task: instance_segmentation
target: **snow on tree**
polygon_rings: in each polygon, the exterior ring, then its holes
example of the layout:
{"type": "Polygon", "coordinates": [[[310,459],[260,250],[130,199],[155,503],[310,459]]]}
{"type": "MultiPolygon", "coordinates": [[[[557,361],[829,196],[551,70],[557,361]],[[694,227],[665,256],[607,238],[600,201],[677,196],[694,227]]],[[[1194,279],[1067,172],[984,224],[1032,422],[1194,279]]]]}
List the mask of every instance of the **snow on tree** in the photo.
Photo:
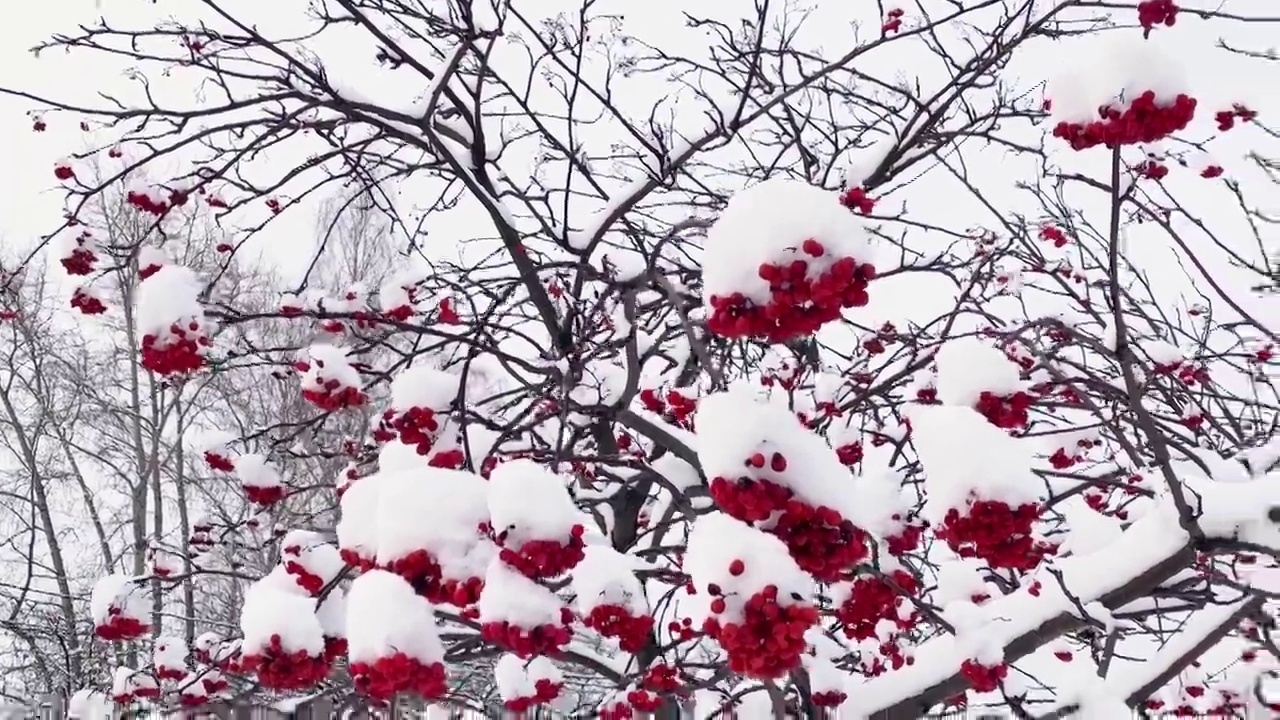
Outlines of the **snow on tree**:
{"type": "Polygon", "coordinates": [[[621,16],[595,2],[548,9],[484,2],[459,12],[373,0],[253,5],[210,0],[201,6],[122,9],[41,45],[152,78],[145,94],[112,87],[74,104],[18,88],[42,148],[76,127],[74,156],[53,147],[36,170],[66,201],[28,253],[0,268],[0,342],[13,361],[0,371],[0,433],[30,490],[11,492],[13,537],[38,537],[4,598],[57,620],[35,635],[0,628],[36,662],[13,668],[26,687],[78,688],[74,713],[105,692],[120,709],[332,701],[377,710],[407,694],[433,712],[554,712],[606,719],[696,717],[908,718],[959,710],[1028,718],[1170,712],[1249,716],[1280,712],[1273,592],[1280,548],[1280,394],[1276,388],[1276,299],[1258,290],[1274,279],[1275,140],[1263,73],[1274,69],[1260,12],[1146,0],[1130,8],[1083,3],[820,4],[802,17],[768,2],[637,8],[621,16]],[[208,89],[197,114],[173,97],[185,84],[208,89]],[[69,530],[60,508],[90,510],[69,530]]]}

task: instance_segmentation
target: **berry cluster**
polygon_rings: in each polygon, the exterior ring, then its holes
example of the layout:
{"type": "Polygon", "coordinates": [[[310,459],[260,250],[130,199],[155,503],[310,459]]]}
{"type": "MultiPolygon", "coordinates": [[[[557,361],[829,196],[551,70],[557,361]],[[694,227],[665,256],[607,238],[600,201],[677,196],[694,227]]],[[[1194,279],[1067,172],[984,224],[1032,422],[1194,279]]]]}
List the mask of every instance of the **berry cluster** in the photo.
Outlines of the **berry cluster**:
{"type": "Polygon", "coordinates": [[[502,548],[498,557],[506,564],[532,580],[548,579],[558,577],[570,571],[585,557],[583,535],[586,529],[581,525],[574,525],[571,529],[569,538],[565,542],[543,539],[529,540],[516,547],[509,547],[505,545],[508,539],[505,531],[494,536],[494,541],[502,548]]]}
{"type": "Polygon", "coordinates": [[[294,577],[295,582],[312,596],[318,596],[325,584],[325,579],[310,572],[304,565],[296,560],[289,559],[284,564],[285,572],[294,577]]]}
{"type": "Polygon", "coordinates": [[[280,637],[277,633],[271,637],[268,645],[257,652],[241,656],[238,665],[241,672],[255,675],[260,685],[269,689],[286,691],[307,689],[315,686],[329,676],[330,666],[325,657],[312,655],[303,650],[288,652],[284,651],[280,637]]]}
{"type": "Polygon", "coordinates": [[[126,203],[139,210],[158,217],[163,215],[173,207],[185,205],[189,197],[187,193],[175,190],[168,192],[167,197],[160,188],[151,192],[129,191],[126,196],[126,203]]]}
{"type": "Polygon", "coordinates": [[[848,697],[845,692],[837,690],[826,691],[813,693],[811,697],[811,701],[814,706],[820,708],[835,708],[843,704],[848,697]]]}
{"type": "Polygon", "coordinates": [[[170,375],[194,373],[205,365],[205,353],[212,343],[211,339],[204,333],[200,322],[193,319],[184,324],[174,323],[169,328],[169,336],[162,338],[152,333],[143,336],[141,350],[141,364],[150,371],[162,375],[170,375]]]}
{"type": "Polygon", "coordinates": [[[1139,22],[1144,31],[1144,36],[1148,36],[1152,29],[1159,25],[1170,27],[1174,26],[1179,9],[1174,0],[1145,0],[1137,5],[1139,22]]]}
{"type": "Polygon", "coordinates": [[[473,605],[477,602],[485,584],[483,578],[474,576],[463,579],[444,579],[426,594],[428,600],[436,604],[449,604],[459,607],[465,607],[473,605]]]}
{"type": "MultiPolygon", "coordinates": [[[[779,677],[797,666],[806,647],[805,633],[818,622],[818,610],[811,605],[802,603],[783,606],[777,603],[778,589],[775,585],[767,585],[744,602],[741,620],[725,622],[714,616],[704,620],[703,631],[718,642],[727,655],[731,672],[759,679],[767,679],[779,677]]],[[[725,610],[724,598],[717,597],[711,604],[712,615],[718,615],[725,610]]]]}
{"type": "Polygon", "coordinates": [[[635,717],[635,713],[632,707],[626,701],[621,700],[603,705],[598,709],[598,716],[599,720],[631,720],[635,717]]]}
{"type": "Polygon", "coordinates": [[[1187,127],[1194,116],[1197,104],[1196,99],[1180,93],[1170,105],[1157,104],[1154,91],[1146,91],[1133,100],[1127,109],[1122,111],[1111,106],[1099,107],[1100,120],[1087,123],[1060,122],[1053,130],[1053,136],[1066,140],[1075,151],[1083,150],[1102,145],[1110,148],[1125,145],[1153,143],[1187,127]]]}
{"type": "Polygon", "coordinates": [[[77,240],[77,247],[73,248],[70,253],[59,261],[68,275],[79,276],[85,276],[91,274],[95,268],[98,257],[91,248],[86,245],[89,238],[88,233],[83,233],[77,240]]]}
{"type": "Polygon", "coordinates": [[[54,174],[57,179],[61,181],[66,181],[75,178],[75,172],[69,161],[65,160],[60,160],[54,164],[54,174]]]}
{"type": "Polygon", "coordinates": [[[998,395],[984,390],[980,395],[974,408],[993,425],[1002,429],[1011,430],[1025,428],[1029,420],[1028,411],[1034,401],[1033,397],[1029,394],[1021,391],[1006,395],[998,395]]]}
{"type": "MultiPolygon", "coordinates": [[[[413,587],[416,592],[435,604],[452,604],[461,608],[475,603],[483,587],[483,579],[478,577],[459,579],[445,579],[443,570],[434,556],[424,549],[417,549],[384,565],[384,569],[401,576],[413,587]]],[[[352,554],[344,558],[349,564],[366,570],[373,564],[352,554]]]]}
{"type": "Polygon", "coordinates": [[[412,407],[400,413],[390,409],[384,411],[379,428],[374,433],[375,441],[386,442],[397,437],[404,444],[415,448],[420,456],[429,454],[437,438],[441,427],[441,423],[434,410],[424,407],[412,407]]]}
{"type": "Polygon", "coordinates": [[[889,34],[898,32],[901,28],[902,18],[904,14],[904,10],[900,8],[890,9],[886,14],[886,18],[882,26],[882,33],[889,34]]]}
{"type": "Polygon", "coordinates": [[[106,307],[99,298],[82,288],[77,288],[73,293],[70,303],[71,307],[75,308],[85,315],[96,315],[105,313],[106,307]]]}
{"type": "Polygon", "coordinates": [[[100,638],[107,641],[116,642],[133,640],[145,636],[151,628],[143,621],[136,618],[125,616],[120,609],[112,607],[108,612],[108,617],[105,623],[98,624],[95,628],[95,634],[100,638]]]}
{"type": "Polygon", "coordinates": [[[218,452],[210,450],[204,453],[204,459],[211,469],[222,472],[233,472],[235,468],[233,461],[226,456],[218,452]]]}
{"type": "Polygon", "coordinates": [[[679,676],[679,672],[675,666],[664,663],[655,663],[649,667],[641,683],[642,687],[653,692],[663,694],[684,694],[684,688],[679,676]]]}
{"type": "Polygon", "coordinates": [[[1221,111],[1215,113],[1215,120],[1219,131],[1225,132],[1233,128],[1237,119],[1243,122],[1251,122],[1256,118],[1257,112],[1248,108],[1241,104],[1236,103],[1232,105],[1232,109],[1221,111]]]}
{"type": "Polygon", "coordinates": [[[941,526],[934,533],[962,558],[979,558],[995,568],[1025,571],[1035,568],[1045,556],[1052,553],[1056,547],[1033,537],[1032,528],[1042,511],[1038,504],[1024,504],[1014,508],[1002,501],[971,499],[964,514],[954,508],[948,511],[941,526]]]}
{"type": "Polygon", "coordinates": [[[1040,239],[1052,242],[1054,247],[1059,248],[1066,246],[1070,241],[1062,230],[1053,226],[1045,226],[1040,229],[1039,234],[1040,239]]]}
{"type": "Polygon", "coordinates": [[[863,215],[868,215],[872,212],[877,201],[868,196],[865,188],[861,187],[854,187],[844,192],[840,197],[840,201],[843,206],[863,215]]]}
{"type": "Polygon", "coordinates": [[[637,653],[649,642],[654,625],[654,619],[648,615],[635,616],[625,607],[614,604],[603,604],[595,607],[582,621],[586,627],[593,629],[603,637],[617,639],[622,650],[628,653],[637,653]]]}
{"type": "Polygon", "coordinates": [[[540,655],[547,656],[556,656],[571,639],[572,633],[566,622],[559,625],[545,624],[530,628],[525,628],[506,621],[485,623],[481,625],[481,637],[486,641],[500,646],[517,656],[525,659],[540,655]]]}
{"type": "Polygon", "coordinates": [[[833,509],[825,506],[814,507],[793,499],[786,503],[771,532],[785,543],[798,566],[820,582],[829,583],[837,582],[847,576],[853,567],[869,557],[869,536],[833,509]]]}
{"type": "Polygon", "coordinates": [[[1007,675],[1008,669],[1006,665],[986,666],[972,659],[966,659],[961,666],[960,673],[970,684],[977,693],[994,692],[1007,675]]]}
{"type": "Polygon", "coordinates": [[[187,670],[182,667],[170,667],[163,665],[156,665],[155,670],[155,677],[160,680],[175,681],[184,678],[187,674],[187,670]]]}
{"type": "Polygon", "coordinates": [[[693,430],[693,416],[697,406],[697,399],[686,397],[677,390],[670,390],[663,396],[653,389],[644,389],[639,394],[639,398],[647,410],[661,416],[670,423],[682,428],[693,430]]]}
{"type": "Polygon", "coordinates": [[[509,699],[504,702],[504,706],[508,711],[518,714],[524,713],[538,705],[550,703],[558,697],[562,689],[562,683],[557,683],[548,678],[541,678],[536,680],[534,686],[535,694],[531,696],[522,696],[509,699]]]}
{"type": "Polygon", "coordinates": [[[907,598],[892,586],[896,584],[902,593],[913,594],[919,590],[919,583],[913,575],[901,568],[889,574],[892,584],[882,577],[874,576],[860,577],[853,582],[848,598],[836,609],[835,614],[845,636],[854,640],[865,640],[877,637],[877,628],[883,621],[895,624],[900,631],[906,631],[914,626],[918,613],[912,612],[904,616],[900,609],[907,598]]]}
{"type": "Polygon", "coordinates": [[[433,699],[443,696],[448,691],[444,664],[438,662],[424,663],[400,651],[372,662],[355,662],[348,665],[353,684],[358,691],[373,699],[385,701],[400,693],[413,694],[425,699],[433,699]]]}
{"type": "MultiPolygon", "coordinates": [[[[708,299],[713,312],[707,321],[708,331],[726,338],[757,337],[772,343],[780,343],[811,334],[827,323],[838,319],[843,308],[866,306],[869,300],[867,285],[877,274],[872,264],[860,264],[854,258],[844,257],[838,259],[815,278],[811,278],[808,260],[797,259],[785,264],[763,263],[758,270],[759,277],[770,284],[770,299],[765,305],[757,305],[740,293],[724,296],[713,295],[708,299]]],[[[800,248],[807,255],[816,258],[826,256],[826,249],[818,241],[809,239],[800,248]]]]}
{"type": "Polygon", "coordinates": [[[283,500],[285,493],[285,488],[279,485],[267,486],[258,486],[242,484],[243,491],[247,500],[251,503],[262,506],[268,506],[273,505],[283,500]]]}

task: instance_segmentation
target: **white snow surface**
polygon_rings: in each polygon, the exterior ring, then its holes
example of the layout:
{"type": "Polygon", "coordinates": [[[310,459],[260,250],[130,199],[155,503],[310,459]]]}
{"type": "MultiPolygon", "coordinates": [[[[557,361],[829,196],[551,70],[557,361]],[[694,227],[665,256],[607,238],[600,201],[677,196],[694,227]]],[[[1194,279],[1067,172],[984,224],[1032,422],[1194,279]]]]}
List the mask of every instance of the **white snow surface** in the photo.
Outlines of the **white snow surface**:
{"type": "Polygon", "coordinates": [[[108,623],[112,608],[119,609],[120,616],[144,621],[148,615],[147,593],[143,584],[135,577],[122,574],[111,574],[100,579],[93,588],[90,599],[90,614],[96,626],[108,623]]]}
{"type": "Polygon", "coordinates": [[[958,406],[974,406],[982,392],[987,391],[999,396],[1010,395],[1025,388],[1019,376],[1019,367],[1007,358],[1004,352],[976,338],[965,337],[952,340],[944,344],[936,354],[938,373],[936,382],[937,398],[944,404],[958,406]]]}
{"type": "Polygon", "coordinates": [[[523,628],[532,628],[543,624],[560,625],[562,601],[548,589],[529,579],[496,558],[490,564],[485,575],[485,584],[476,605],[481,622],[508,622],[523,628]]]}
{"type": "MultiPolygon", "coordinates": [[[[161,248],[145,245],[139,249],[137,256],[137,264],[140,269],[144,269],[154,265],[162,268],[169,265],[172,262],[168,255],[161,248]]],[[[90,244],[86,243],[86,248],[90,244]]]]}
{"type": "MultiPolygon", "coordinates": [[[[240,625],[243,638],[241,648],[245,655],[255,654],[268,646],[273,635],[279,635],[282,649],[286,652],[304,651],[313,657],[322,654],[324,647],[324,633],[315,611],[315,601],[309,597],[282,589],[280,581],[269,576],[250,585],[246,592],[241,612],[240,625]]],[[[287,582],[296,587],[292,580],[287,582]]]]}
{"type": "Polygon", "coordinates": [[[1186,53],[1168,46],[1168,39],[1157,32],[1145,40],[1140,33],[1103,33],[1069,40],[1061,50],[1076,60],[1064,67],[1058,76],[1049,79],[1047,96],[1052,100],[1051,125],[1059,122],[1080,123],[1098,120],[1098,107],[1112,105],[1119,109],[1127,106],[1129,101],[1147,91],[1155,92],[1157,104],[1171,104],[1178,94],[1188,92],[1189,82],[1187,75],[1177,57],[1186,53]]]}
{"type": "Polygon", "coordinates": [[[446,412],[458,395],[460,380],[457,375],[426,365],[414,365],[398,372],[392,380],[390,388],[392,410],[402,412],[415,407],[427,408],[437,412],[446,412]]]}
{"type": "Polygon", "coordinates": [[[777,586],[777,604],[784,606],[811,601],[815,588],[813,579],[798,567],[782,541],[720,512],[712,512],[697,519],[690,530],[683,567],[701,594],[712,584],[718,585],[726,602],[726,610],[719,616],[730,623],[739,619],[747,599],[769,585],[777,586]],[[743,572],[735,577],[729,570],[734,560],[742,560],[743,572]]]}
{"type": "Polygon", "coordinates": [[[627,608],[634,616],[649,614],[649,608],[643,586],[634,571],[643,563],[632,556],[619,553],[610,546],[602,544],[586,546],[584,559],[574,568],[571,585],[576,596],[576,603],[580,614],[585,616],[598,606],[607,605],[616,605],[627,608]]]}
{"type": "Polygon", "coordinates": [[[304,530],[293,530],[286,534],[281,543],[283,559],[296,561],[308,572],[321,578],[328,583],[340,573],[345,565],[337,548],[318,533],[304,530]],[[297,552],[292,551],[295,547],[297,552]]]}
{"type": "Polygon", "coordinates": [[[708,231],[702,265],[704,292],[708,309],[711,297],[740,293],[756,304],[766,304],[770,298],[769,283],[758,276],[759,267],[766,263],[780,264],[803,258],[808,264],[808,277],[815,278],[841,257],[853,257],[861,263],[874,262],[872,241],[863,221],[839,203],[839,194],[798,180],[780,177],[767,180],[737,192],[729,201],[720,216],[708,231]],[[820,242],[827,251],[822,257],[814,258],[803,253],[799,247],[809,238],[820,242]]]}
{"type": "Polygon", "coordinates": [[[283,483],[277,470],[270,464],[264,455],[255,453],[241,455],[237,458],[235,464],[235,469],[242,485],[246,487],[261,488],[279,487],[283,483]]]}
{"type": "Polygon", "coordinates": [[[378,563],[389,563],[420,549],[430,552],[446,570],[451,569],[462,574],[445,573],[451,578],[460,579],[483,575],[488,557],[475,561],[476,548],[482,541],[478,526],[489,519],[488,502],[488,485],[481,476],[469,472],[426,467],[422,470],[381,474],[376,526],[378,563]]]}
{"type": "Polygon", "coordinates": [[[113,702],[109,696],[93,688],[82,688],[72,695],[67,704],[67,720],[106,720],[113,717],[115,710],[113,702]]]}
{"type": "Polygon", "coordinates": [[[439,637],[433,609],[428,601],[415,593],[412,587],[400,576],[382,570],[373,570],[358,577],[352,582],[347,598],[347,630],[349,662],[372,662],[399,652],[424,664],[442,662],[444,650],[439,637]]]}
{"type": "Polygon", "coordinates": [[[334,587],[320,604],[316,611],[316,615],[323,631],[324,637],[347,639],[347,592],[340,587],[334,587]]]}
{"type": "Polygon", "coordinates": [[[170,326],[176,323],[184,325],[192,321],[199,321],[203,324],[204,309],[199,299],[202,284],[195,272],[182,265],[166,265],[137,287],[136,323],[139,336],[151,334],[161,338],[170,336],[170,326]]]}
{"type": "Polygon", "coordinates": [[[494,672],[499,694],[504,701],[533,696],[537,695],[536,682],[544,679],[556,683],[563,683],[563,675],[553,662],[542,656],[537,656],[527,661],[513,654],[504,654],[495,665],[494,672]]]}
{"type": "Polygon", "coordinates": [[[528,459],[518,459],[499,464],[491,473],[488,483],[488,506],[494,532],[508,531],[508,543],[518,545],[531,540],[566,541],[570,536],[573,526],[583,524],[584,519],[574,503],[566,487],[567,479],[528,459]]]}
{"type": "Polygon", "coordinates": [[[976,594],[993,594],[983,576],[983,563],[975,559],[958,558],[940,564],[937,573],[937,588],[934,594],[934,602],[942,606],[957,600],[969,600],[976,594]]]}
{"type": "Polygon", "coordinates": [[[975,410],[965,407],[911,405],[906,409],[913,428],[913,441],[924,470],[927,493],[924,515],[933,521],[941,521],[949,509],[964,509],[972,496],[980,500],[1003,501],[1013,506],[1041,501],[1043,487],[1030,472],[1034,459],[1034,444],[1014,438],[988,422],[975,410]]]}

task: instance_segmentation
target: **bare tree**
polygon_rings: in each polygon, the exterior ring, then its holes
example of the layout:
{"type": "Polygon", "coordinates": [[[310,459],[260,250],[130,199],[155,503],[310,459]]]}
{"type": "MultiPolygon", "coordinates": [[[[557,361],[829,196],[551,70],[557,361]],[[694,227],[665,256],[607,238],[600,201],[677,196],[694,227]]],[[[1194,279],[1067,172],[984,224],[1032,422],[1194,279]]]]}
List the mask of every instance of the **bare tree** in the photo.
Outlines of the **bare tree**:
{"type": "MultiPolygon", "coordinates": [[[[1250,32],[1277,18],[1148,2],[937,0],[900,8],[809,8],[766,0],[664,14],[619,16],[592,0],[540,14],[520,3],[315,0],[304,14],[202,0],[197,15],[135,23],[106,18],[41,45],[135,66],[134,81],[177,70],[204,94],[198,107],[154,93],[82,107],[20,87],[3,92],[40,105],[34,129],[84,119],[104,142],[54,168],[67,193],[67,222],[16,266],[25,269],[83,223],[108,231],[85,281],[116,288],[121,346],[46,370],[25,310],[14,317],[17,374],[63,388],[10,411],[6,429],[26,474],[9,487],[32,569],[60,588],[50,609],[67,628],[77,625],[63,543],[38,494],[57,476],[84,490],[105,475],[129,496],[125,520],[94,520],[104,564],[134,574],[117,599],[150,584],[149,628],[164,628],[169,590],[179,589],[186,637],[202,622],[241,648],[226,658],[200,657],[159,702],[199,702],[200,673],[222,672],[237,699],[300,694],[369,708],[405,692],[475,710],[489,703],[673,717],[687,704],[724,716],[914,718],[962,705],[1030,717],[1196,709],[1240,716],[1276,706],[1266,690],[1280,656],[1270,634],[1273,597],[1253,569],[1274,567],[1278,508],[1274,301],[1259,293],[1276,275],[1261,198],[1274,193],[1273,132],[1244,99],[1218,108],[1168,86],[1171,58],[1147,59],[1179,16],[1205,22],[1226,52],[1267,73],[1274,59],[1250,48],[1250,32]],[[563,491],[589,527],[524,545],[496,517],[537,512],[541,490],[511,510],[495,489],[472,543],[499,558],[466,578],[448,575],[440,548],[420,542],[414,563],[354,540],[355,527],[450,524],[474,475],[507,478],[519,467],[551,498],[563,491]],[[181,233],[187,240],[173,260],[200,273],[199,312],[173,321],[218,327],[180,372],[145,366],[137,325],[140,245],[181,233]],[[386,617],[358,599],[390,572],[435,607],[417,638],[439,634],[439,657],[368,656],[386,617]],[[1030,58],[1050,54],[1085,77],[1093,40],[1139,45],[1095,79],[1100,103],[1015,79],[1030,58]],[[315,242],[280,282],[242,267],[246,250],[298,215],[318,218],[315,242]],[[406,468],[456,491],[359,515],[406,468]],[[172,524],[177,503],[182,573],[166,580],[146,573],[146,544],[172,524]],[[457,382],[445,401],[412,403],[400,391],[426,367],[457,382]],[[184,448],[202,430],[226,430],[230,476],[184,448]],[[578,561],[608,548],[615,573],[597,597],[578,561]],[[498,610],[564,604],[560,618],[527,628],[498,610]],[[1255,167],[1222,168],[1207,157],[1243,137],[1255,167]],[[505,653],[556,659],[522,666],[531,691],[493,665],[505,653]],[[284,629],[314,609],[311,643],[285,647],[284,629]],[[104,418],[90,452],[79,448],[80,407],[104,418]],[[746,556],[707,563],[709,536],[746,556]],[[256,621],[301,597],[271,634],[256,621]],[[1071,658],[1088,666],[1086,688],[1059,669],[1071,658]],[[353,606],[340,629],[326,610],[346,597],[353,606]],[[308,553],[341,555],[345,566],[309,566],[308,553]],[[782,553],[765,576],[744,570],[782,553]],[[316,532],[288,548],[285,531],[316,532]]],[[[66,637],[66,669],[29,627],[4,627],[33,650],[30,672],[54,688],[101,679],[66,637]]],[[[48,304],[15,276],[8,289],[40,309],[48,304]]],[[[123,657],[142,676],[160,669],[123,657]]]]}

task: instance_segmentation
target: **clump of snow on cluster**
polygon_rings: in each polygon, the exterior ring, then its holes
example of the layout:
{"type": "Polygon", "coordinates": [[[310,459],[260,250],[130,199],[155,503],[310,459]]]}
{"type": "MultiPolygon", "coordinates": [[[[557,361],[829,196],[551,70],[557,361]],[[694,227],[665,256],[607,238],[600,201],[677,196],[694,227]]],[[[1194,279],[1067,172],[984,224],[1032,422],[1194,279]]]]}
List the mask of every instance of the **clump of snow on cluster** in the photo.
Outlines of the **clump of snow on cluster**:
{"type": "Polygon", "coordinates": [[[580,614],[587,616],[596,607],[604,605],[615,605],[626,608],[635,616],[648,614],[649,609],[642,583],[635,573],[639,561],[632,556],[621,554],[608,545],[592,545],[585,548],[585,558],[573,569],[572,586],[580,614]]]}
{"type": "Polygon", "coordinates": [[[377,532],[376,559],[379,564],[388,564],[418,550],[426,550],[434,557],[447,577],[463,579],[483,574],[491,553],[477,552],[479,544],[490,547],[487,541],[482,544],[478,529],[481,523],[488,521],[489,486],[480,476],[469,472],[435,468],[426,469],[380,475],[377,517],[374,526],[377,532]]]}
{"type": "Polygon", "coordinates": [[[381,570],[374,570],[360,576],[353,581],[347,596],[347,612],[346,627],[349,659],[351,663],[370,662],[401,653],[424,664],[431,664],[443,661],[444,651],[438,633],[433,609],[426,599],[416,594],[411,586],[400,576],[381,570]]]}
{"type": "Polygon", "coordinates": [[[67,705],[67,720],[104,720],[113,716],[115,709],[109,696],[93,688],[82,688],[73,694],[67,705]]]}
{"type": "Polygon", "coordinates": [[[334,587],[324,598],[316,610],[316,615],[326,638],[347,639],[347,611],[348,603],[347,592],[339,587],[334,587]]]}
{"type": "Polygon", "coordinates": [[[137,263],[140,270],[147,270],[151,268],[162,268],[168,266],[171,262],[169,256],[160,248],[154,246],[144,245],[139,250],[137,256],[137,263]]]}
{"type": "Polygon", "coordinates": [[[984,565],[980,560],[969,558],[962,558],[941,563],[937,571],[937,586],[933,600],[940,605],[945,605],[954,601],[969,600],[978,595],[989,594],[983,572],[984,565]]]}
{"type": "Polygon", "coordinates": [[[186,658],[188,651],[187,645],[182,638],[173,636],[164,636],[157,639],[154,644],[153,655],[153,665],[159,670],[171,670],[182,669],[186,667],[186,658]]]}
{"type": "Polygon", "coordinates": [[[760,306],[768,303],[771,296],[769,282],[758,275],[761,264],[783,264],[802,259],[808,261],[808,276],[817,277],[842,257],[852,257],[863,263],[874,262],[869,234],[862,221],[840,203],[838,194],[799,180],[778,177],[767,180],[736,193],[729,201],[718,219],[707,232],[702,267],[705,299],[739,293],[760,306]],[[800,247],[808,239],[818,240],[828,251],[816,259],[802,253],[800,247]]]}
{"type": "Polygon", "coordinates": [[[538,680],[545,680],[555,684],[563,683],[563,675],[553,662],[540,655],[526,661],[513,654],[504,654],[495,665],[494,672],[499,694],[504,701],[519,698],[536,697],[539,693],[537,686],[538,680]]]}
{"type": "Polygon", "coordinates": [[[144,587],[135,577],[122,574],[112,574],[102,578],[95,584],[90,597],[90,613],[95,625],[103,625],[110,621],[113,615],[140,620],[144,620],[149,613],[147,595],[144,587]]]}
{"type": "Polygon", "coordinates": [[[924,471],[927,496],[924,513],[929,519],[940,522],[951,509],[964,509],[969,499],[975,496],[983,500],[1007,502],[1012,507],[1040,501],[1043,488],[1030,472],[1033,461],[1032,444],[1012,437],[988,422],[976,411],[967,407],[935,406],[910,406],[908,410],[913,432],[913,442],[924,471]]]}
{"type": "Polygon", "coordinates": [[[176,323],[185,324],[193,319],[203,322],[204,310],[199,298],[203,287],[196,273],[187,267],[178,265],[166,265],[137,287],[137,307],[135,316],[138,336],[153,335],[160,339],[166,339],[172,335],[170,328],[176,323]]]}
{"type": "Polygon", "coordinates": [[[980,394],[986,391],[998,396],[1006,396],[1025,389],[1017,366],[1000,350],[976,338],[967,337],[952,340],[944,344],[935,355],[938,371],[936,383],[937,397],[944,404],[962,406],[973,406],[978,402],[980,394]]]}
{"type": "Polygon", "coordinates": [[[325,391],[325,382],[337,381],[339,387],[346,388],[363,389],[363,384],[360,374],[352,365],[348,349],[333,345],[320,343],[311,345],[298,352],[298,359],[308,364],[308,369],[303,372],[301,382],[303,390],[325,391]]]}
{"type": "Polygon", "coordinates": [[[769,463],[751,470],[752,477],[788,488],[801,500],[811,505],[832,508],[859,527],[870,532],[884,531],[892,535],[888,517],[902,510],[901,490],[897,484],[871,475],[855,480],[825,439],[806,427],[782,400],[763,396],[753,389],[737,385],[729,390],[709,395],[700,400],[697,412],[697,451],[700,464],[707,477],[734,480],[743,475],[744,463],[756,452],[769,457],[776,451],[784,456],[787,465],[783,471],[775,471],[769,463]]]}
{"type": "Polygon", "coordinates": [[[283,588],[279,579],[269,576],[256,582],[246,591],[241,612],[240,625],[243,638],[241,648],[245,655],[255,654],[271,645],[273,636],[279,635],[281,650],[286,653],[305,651],[308,655],[320,656],[324,649],[324,631],[315,613],[315,603],[312,598],[283,588]]]}
{"type": "Polygon", "coordinates": [[[404,369],[395,375],[390,385],[391,409],[398,411],[404,411],[414,407],[425,408],[439,412],[447,410],[458,394],[460,381],[457,375],[425,365],[415,365],[404,369]]]}
{"type": "Polygon", "coordinates": [[[1164,51],[1160,37],[1143,38],[1139,33],[1105,33],[1073,40],[1072,57],[1078,59],[1049,81],[1047,95],[1052,101],[1051,122],[1083,123],[1098,119],[1098,107],[1110,105],[1122,107],[1145,92],[1152,91],[1158,104],[1171,104],[1179,94],[1188,93],[1189,81],[1184,69],[1171,53],[1164,51]]]}
{"type": "Polygon", "coordinates": [[[307,572],[320,578],[327,584],[341,572],[345,564],[341,558],[338,550],[319,533],[303,530],[292,530],[285,535],[280,544],[286,560],[297,563],[307,572]]]}
{"type": "Polygon", "coordinates": [[[242,485],[247,487],[268,489],[281,486],[282,482],[280,474],[269,462],[265,455],[254,453],[240,455],[236,461],[235,468],[242,485]]]}
{"type": "Polygon", "coordinates": [[[494,532],[507,532],[507,542],[515,547],[530,540],[566,540],[571,534],[573,526],[582,524],[583,519],[566,487],[565,479],[529,459],[519,459],[499,464],[491,473],[488,484],[488,506],[494,532]]]}
{"type": "Polygon", "coordinates": [[[784,606],[810,601],[814,591],[814,583],[811,577],[801,570],[782,541],[720,512],[714,512],[697,518],[690,532],[683,567],[701,593],[711,584],[718,585],[727,608],[719,615],[727,623],[741,620],[743,607],[750,597],[768,585],[777,586],[777,604],[784,606]],[[741,561],[743,571],[736,576],[730,571],[737,561],[741,561]]]}
{"type": "Polygon", "coordinates": [[[376,473],[351,484],[343,494],[340,502],[341,514],[336,530],[339,547],[345,552],[349,552],[371,561],[377,556],[379,537],[378,517],[380,508],[380,495],[382,482],[385,475],[376,473]]]}
{"type": "Polygon", "coordinates": [[[563,604],[554,593],[495,558],[490,564],[485,575],[485,585],[475,606],[483,623],[497,623],[506,622],[525,628],[532,628],[541,625],[560,625],[563,604]]]}
{"type": "Polygon", "coordinates": [[[1067,537],[1060,546],[1060,553],[1088,554],[1100,551],[1110,546],[1119,538],[1123,531],[1122,524],[1118,518],[1100,513],[1090,507],[1078,496],[1074,496],[1056,504],[1055,508],[1066,520],[1067,537]]]}

